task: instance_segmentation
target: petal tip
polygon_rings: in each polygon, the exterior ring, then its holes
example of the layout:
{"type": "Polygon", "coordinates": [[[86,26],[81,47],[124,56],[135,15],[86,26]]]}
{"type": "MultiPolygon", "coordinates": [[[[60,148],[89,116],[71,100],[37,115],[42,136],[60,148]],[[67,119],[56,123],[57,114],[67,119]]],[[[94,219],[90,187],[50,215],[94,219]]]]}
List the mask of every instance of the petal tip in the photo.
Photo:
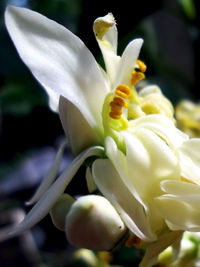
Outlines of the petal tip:
{"type": "Polygon", "coordinates": [[[103,37],[112,26],[116,24],[116,22],[114,16],[113,17],[112,13],[108,13],[107,15],[102,17],[98,17],[94,22],[93,26],[93,30],[95,34],[98,39],[102,40],[103,37]]]}

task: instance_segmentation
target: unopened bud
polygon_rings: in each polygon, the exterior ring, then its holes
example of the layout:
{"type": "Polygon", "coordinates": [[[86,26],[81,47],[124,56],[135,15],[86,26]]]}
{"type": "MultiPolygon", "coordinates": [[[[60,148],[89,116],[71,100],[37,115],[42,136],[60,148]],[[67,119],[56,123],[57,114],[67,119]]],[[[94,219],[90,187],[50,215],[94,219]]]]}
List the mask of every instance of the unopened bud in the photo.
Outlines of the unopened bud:
{"type": "Polygon", "coordinates": [[[73,256],[73,260],[71,265],[69,266],[74,266],[91,267],[95,267],[100,266],[98,260],[98,259],[94,252],[90,250],[86,249],[78,249],[74,254],[73,256]]]}
{"type": "Polygon", "coordinates": [[[75,200],[71,196],[67,194],[63,194],[58,200],[55,204],[50,211],[50,214],[52,221],[56,228],[57,228],[62,231],[65,231],[65,219],[66,215],[69,211],[71,207],[75,200]]]}
{"type": "Polygon", "coordinates": [[[126,233],[127,229],[124,224],[119,215],[109,201],[103,197],[95,195],[87,195],[79,198],[72,206],[69,212],[66,217],[66,234],[69,242],[75,246],[79,247],[83,247],[88,249],[99,250],[111,250],[122,240],[126,233]]]}

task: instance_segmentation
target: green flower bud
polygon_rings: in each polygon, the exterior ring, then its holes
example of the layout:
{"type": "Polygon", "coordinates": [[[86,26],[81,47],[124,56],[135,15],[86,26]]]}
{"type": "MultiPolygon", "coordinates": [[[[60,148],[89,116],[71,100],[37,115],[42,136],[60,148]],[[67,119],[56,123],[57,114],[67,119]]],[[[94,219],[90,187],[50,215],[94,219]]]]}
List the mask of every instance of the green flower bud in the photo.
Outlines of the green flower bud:
{"type": "Polygon", "coordinates": [[[88,249],[99,250],[110,250],[114,248],[122,239],[125,235],[127,229],[124,224],[119,215],[114,208],[107,199],[101,196],[93,195],[87,195],[79,198],[72,206],[69,212],[66,217],[66,235],[70,243],[78,247],[83,247],[88,249]]]}
{"type": "Polygon", "coordinates": [[[50,214],[52,221],[56,228],[57,228],[62,231],[65,231],[65,219],[66,215],[69,211],[71,207],[75,200],[71,196],[67,194],[63,194],[58,200],[50,211],[50,214]]]}

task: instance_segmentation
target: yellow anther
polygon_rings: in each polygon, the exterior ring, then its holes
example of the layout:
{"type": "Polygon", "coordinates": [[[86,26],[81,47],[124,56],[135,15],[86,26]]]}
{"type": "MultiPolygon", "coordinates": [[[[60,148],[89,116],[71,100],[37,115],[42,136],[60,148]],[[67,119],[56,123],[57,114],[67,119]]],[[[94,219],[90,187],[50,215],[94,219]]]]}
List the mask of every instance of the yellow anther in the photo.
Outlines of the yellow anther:
{"type": "Polygon", "coordinates": [[[145,74],[144,73],[139,71],[133,70],[132,73],[132,77],[131,84],[134,85],[141,80],[145,78],[145,74]]]}
{"type": "Polygon", "coordinates": [[[113,101],[111,103],[110,101],[111,112],[109,114],[111,118],[116,119],[120,119],[120,118],[122,114],[122,109],[123,107],[128,108],[128,104],[127,101],[126,101],[119,97],[114,97],[113,101]]]}
{"type": "Polygon", "coordinates": [[[116,88],[116,89],[115,93],[119,96],[123,98],[127,99],[131,98],[132,94],[131,89],[126,85],[122,84],[120,85],[116,88]]]}
{"type": "Polygon", "coordinates": [[[137,64],[139,68],[140,71],[144,73],[146,71],[147,67],[143,61],[139,60],[137,60],[137,64]]]}
{"type": "Polygon", "coordinates": [[[121,106],[120,108],[119,106],[113,104],[113,102],[111,106],[110,104],[111,108],[111,111],[117,113],[115,114],[120,114],[121,116],[122,112],[121,106]]]}
{"type": "Polygon", "coordinates": [[[112,105],[116,105],[122,107],[128,108],[128,102],[119,97],[114,97],[113,101],[109,104],[112,106],[112,105]]]}
{"type": "Polygon", "coordinates": [[[122,112],[121,114],[117,114],[116,111],[111,111],[109,114],[110,117],[114,119],[120,119],[121,117],[122,112]]]}

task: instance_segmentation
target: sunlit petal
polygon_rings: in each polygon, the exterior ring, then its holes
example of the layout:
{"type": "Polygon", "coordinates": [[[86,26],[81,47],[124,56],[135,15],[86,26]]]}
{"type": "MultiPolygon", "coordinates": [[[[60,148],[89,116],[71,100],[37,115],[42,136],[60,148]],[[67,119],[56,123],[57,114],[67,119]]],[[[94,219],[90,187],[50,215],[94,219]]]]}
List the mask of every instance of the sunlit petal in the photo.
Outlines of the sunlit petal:
{"type": "Polygon", "coordinates": [[[76,155],[85,149],[90,146],[96,145],[100,145],[102,142],[102,140],[95,130],[89,125],[87,121],[79,110],[78,108],[65,98],[61,96],[60,98],[59,107],[59,114],[63,128],[64,130],[70,145],[73,153],[76,155]]]}
{"type": "Polygon", "coordinates": [[[179,146],[181,146],[183,142],[189,139],[188,135],[185,134],[176,128],[172,120],[163,115],[157,114],[152,114],[154,115],[150,115],[139,118],[136,120],[132,120],[130,123],[130,130],[134,132],[135,129],[139,130],[137,129],[143,128],[148,129],[154,132],[159,136],[165,140],[166,142],[171,148],[176,150],[179,146]]]}
{"type": "Polygon", "coordinates": [[[31,205],[38,201],[40,198],[51,185],[54,181],[56,178],[56,176],[58,173],[63,154],[67,144],[66,141],[61,144],[61,145],[51,166],[46,176],[43,180],[42,182],[33,196],[30,200],[26,202],[27,205],[31,205]]]}
{"type": "Polygon", "coordinates": [[[146,250],[145,254],[140,264],[139,263],[139,267],[149,267],[153,266],[156,262],[158,255],[166,248],[179,240],[182,236],[183,232],[181,231],[176,231],[172,232],[168,232],[165,234],[159,237],[157,241],[151,243],[146,250]]]}
{"type": "Polygon", "coordinates": [[[101,17],[97,18],[94,22],[93,29],[98,43],[104,58],[105,66],[106,64],[106,69],[112,85],[113,85],[114,81],[116,77],[116,73],[120,59],[120,58],[117,54],[117,50],[118,34],[115,20],[112,14],[110,12],[109,14],[103,17],[101,17]]]}
{"type": "Polygon", "coordinates": [[[200,139],[194,138],[183,143],[179,150],[180,158],[180,162],[182,170],[183,176],[188,179],[197,184],[200,185],[200,139]]]}
{"type": "Polygon", "coordinates": [[[104,149],[101,147],[95,146],[97,147],[92,147],[83,152],[76,157],[71,164],[52,185],[44,194],[37,203],[31,210],[27,215],[23,221],[9,234],[13,236],[17,235],[30,228],[37,223],[48,214],[49,211],[59,197],[64,191],[78,170],[83,163],[88,157],[95,156],[101,156],[103,152],[104,149]]]}
{"type": "Polygon", "coordinates": [[[170,195],[163,195],[153,200],[157,208],[162,216],[166,221],[171,230],[176,230],[199,231],[200,231],[200,212],[199,208],[200,196],[199,194],[189,195],[172,195],[168,194],[170,195]]]}
{"type": "Polygon", "coordinates": [[[143,44],[143,39],[134,39],[133,41],[129,43],[123,53],[121,58],[119,67],[117,72],[115,84],[115,87],[120,84],[125,84],[130,85],[132,76],[132,72],[136,66],[136,62],[138,58],[142,44],[143,44]]]}
{"type": "Polygon", "coordinates": [[[5,18],[7,29],[18,51],[20,56],[36,78],[48,92],[53,91],[63,96],[77,106],[92,128],[96,128],[102,130],[101,114],[100,114],[105,95],[108,90],[106,82],[98,65],[93,56],[81,40],[64,27],[53,21],[33,11],[24,8],[20,8],[9,6],[6,11],[5,18]]]}
{"type": "Polygon", "coordinates": [[[107,158],[103,160],[99,159],[94,162],[93,167],[93,175],[95,182],[100,190],[104,195],[113,205],[118,211],[126,225],[130,230],[140,238],[147,241],[154,240],[156,236],[152,233],[148,223],[148,220],[145,215],[143,207],[134,197],[124,183],[116,170],[112,164],[107,158]]]}

